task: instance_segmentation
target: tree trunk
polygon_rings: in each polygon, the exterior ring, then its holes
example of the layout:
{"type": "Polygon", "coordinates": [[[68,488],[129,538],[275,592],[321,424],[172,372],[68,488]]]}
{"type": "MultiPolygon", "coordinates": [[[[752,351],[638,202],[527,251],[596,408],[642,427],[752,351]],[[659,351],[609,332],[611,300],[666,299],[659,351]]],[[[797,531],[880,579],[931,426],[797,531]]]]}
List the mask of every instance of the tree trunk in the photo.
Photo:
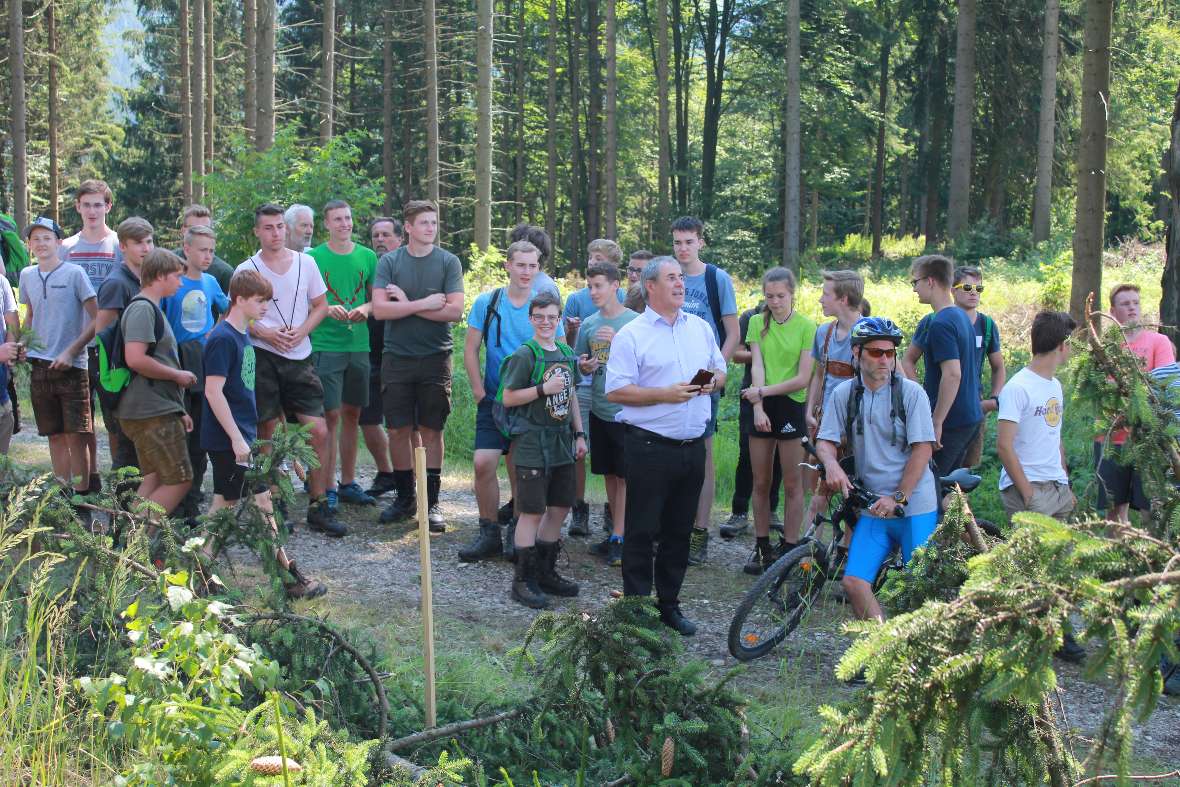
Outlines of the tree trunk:
{"type": "MultiPolygon", "coordinates": [[[[871,214],[872,250],[871,255],[874,259],[882,257],[882,240],[885,164],[886,116],[888,105],[888,89],[890,46],[889,39],[889,28],[887,24],[883,31],[879,63],[878,121],[877,125],[874,176],[872,190],[871,214]]],[[[883,2],[878,2],[878,10],[883,22],[886,11],[883,2]]]]}
{"type": "Polygon", "coordinates": [[[814,249],[818,247],[818,234],[820,195],[818,189],[812,189],[811,194],[810,219],[810,229],[811,233],[810,242],[810,247],[814,249]]]}
{"type": "Polygon", "coordinates": [[[204,0],[192,0],[190,6],[192,14],[192,54],[190,66],[191,81],[190,98],[191,132],[193,178],[193,199],[197,202],[203,201],[203,185],[200,179],[205,173],[204,105],[205,29],[205,7],[204,0]]]}
{"type": "Polygon", "coordinates": [[[799,269],[801,138],[800,77],[800,0],[787,0],[787,85],[785,131],[784,177],[785,194],[783,216],[783,265],[797,273],[799,269]]]}
{"type": "Polygon", "coordinates": [[[580,118],[581,96],[581,85],[579,65],[581,61],[578,30],[579,25],[576,4],[577,0],[565,0],[565,19],[567,31],[567,70],[570,88],[571,156],[570,197],[570,224],[566,251],[571,260],[578,258],[584,245],[583,201],[584,165],[580,118]]]}
{"type": "Polygon", "coordinates": [[[255,50],[257,81],[257,121],[255,139],[256,148],[262,152],[273,146],[275,131],[275,56],[276,30],[276,0],[257,0],[257,22],[256,31],[258,42],[255,50]]]}
{"type": "MultiPolygon", "coordinates": [[[[383,8],[382,13],[383,47],[382,80],[382,154],[384,189],[384,214],[389,215],[393,209],[395,186],[393,131],[393,8],[383,8]]],[[[403,151],[403,156],[408,156],[410,151],[403,151]]]]}
{"type": "Polygon", "coordinates": [[[323,0],[321,55],[320,94],[320,112],[319,135],[321,144],[325,144],[333,137],[333,130],[335,95],[336,49],[335,41],[336,29],[336,7],[335,0],[323,0]]]}
{"type": "Polygon", "coordinates": [[[945,137],[946,119],[946,71],[948,48],[945,33],[940,33],[938,40],[937,51],[931,72],[930,99],[931,128],[929,139],[929,151],[926,162],[926,192],[924,226],[925,244],[927,248],[933,247],[940,240],[939,219],[943,147],[945,137]]]}
{"type": "Polygon", "coordinates": [[[24,22],[22,0],[9,0],[9,38],[10,104],[12,167],[13,216],[18,227],[22,230],[28,223],[28,180],[26,151],[27,145],[24,22]]]}
{"type": "Polygon", "coordinates": [[[606,74],[605,141],[604,236],[610,239],[617,239],[617,216],[618,204],[617,167],[618,143],[617,114],[617,93],[618,87],[616,34],[617,36],[616,0],[605,0],[606,74]]]}
{"type": "Polygon", "coordinates": [[[722,0],[720,8],[715,0],[710,1],[703,21],[699,24],[705,64],[706,83],[704,113],[702,126],[700,210],[702,219],[712,218],[714,196],[717,147],[724,86],[728,36],[734,24],[734,0],[722,0]]]}
{"type": "Polygon", "coordinates": [[[545,213],[546,232],[552,242],[556,239],[557,163],[556,138],[557,134],[557,100],[556,96],[557,80],[557,5],[556,0],[549,0],[548,9],[546,55],[548,68],[546,113],[547,125],[546,135],[547,153],[547,179],[545,213]]]}
{"type": "Polygon", "coordinates": [[[974,114],[974,95],[976,40],[976,0],[958,0],[954,103],[952,128],[950,190],[947,217],[947,232],[951,239],[966,230],[969,222],[972,152],[972,133],[974,114]]]}
{"type": "Polygon", "coordinates": [[[1168,334],[1174,343],[1180,342],[1180,86],[1178,84],[1171,123],[1170,146],[1164,158],[1165,176],[1170,197],[1169,208],[1170,217],[1166,242],[1166,262],[1162,277],[1162,294],[1160,306],[1160,317],[1164,332],[1168,334]]]}
{"type": "Polygon", "coordinates": [[[1056,87],[1058,59],[1059,55],[1058,28],[1060,0],[1046,0],[1044,20],[1044,34],[1042,60],[1041,95],[1038,129],[1036,181],[1033,212],[1033,240],[1037,242],[1048,240],[1050,233],[1050,219],[1052,188],[1052,173],[1055,135],[1056,87]]]}
{"type": "Polygon", "coordinates": [[[48,103],[47,112],[49,165],[48,182],[48,202],[47,215],[56,221],[60,219],[59,212],[60,182],[59,157],[59,123],[58,78],[58,57],[55,0],[48,0],[46,7],[46,28],[48,55],[48,103]]]}
{"type": "Polygon", "coordinates": [[[586,0],[587,14],[587,34],[586,38],[588,89],[588,106],[586,120],[588,170],[586,196],[586,226],[587,238],[601,238],[601,221],[602,207],[601,202],[602,98],[603,66],[600,48],[600,13],[599,0],[586,0]]]}
{"type": "Polygon", "coordinates": [[[653,234],[663,243],[668,243],[670,213],[669,196],[671,160],[670,141],[670,111],[668,91],[669,48],[666,0],[654,0],[653,4],[656,30],[656,61],[655,65],[657,85],[657,125],[658,143],[657,214],[653,234]]]}
{"type": "Polygon", "coordinates": [[[178,19],[179,26],[178,37],[178,53],[179,57],[178,74],[180,90],[179,108],[180,112],[182,200],[187,204],[193,203],[193,179],[191,95],[190,22],[190,9],[189,0],[179,0],[178,19]]]}
{"type": "Polygon", "coordinates": [[[681,215],[688,213],[688,102],[690,55],[683,33],[682,0],[671,0],[671,30],[673,38],[673,58],[675,97],[675,125],[676,139],[674,152],[675,158],[675,166],[672,175],[671,185],[674,190],[674,202],[676,214],[681,215]]]}
{"type": "Polygon", "coordinates": [[[476,0],[476,46],[477,81],[476,112],[477,121],[476,138],[474,238],[477,247],[482,251],[486,250],[491,242],[492,162],[492,76],[493,0],[476,0]]]}
{"type": "Polygon", "coordinates": [[[909,232],[909,225],[912,193],[911,195],[909,156],[903,154],[898,161],[898,184],[899,198],[897,228],[896,234],[898,238],[905,237],[909,232]]]}
{"type": "Polygon", "coordinates": [[[1076,215],[1073,243],[1073,271],[1069,313],[1080,323],[1086,319],[1086,301],[1089,294],[1101,295],[1105,212],[1108,115],[1110,100],[1111,33],[1114,0],[1086,0],[1081,97],[1081,122],[1078,147],[1076,215]]]}
{"type": "Polygon", "coordinates": [[[437,203],[440,195],[439,148],[438,65],[435,0],[423,0],[423,32],[424,64],[426,71],[426,130],[427,152],[427,187],[429,199],[437,203]]]}
{"type": "MultiPolygon", "coordinates": [[[[515,56],[514,71],[516,93],[515,122],[515,160],[513,170],[515,176],[513,222],[518,223],[522,220],[524,208],[527,158],[525,148],[526,117],[527,105],[527,92],[525,84],[526,73],[525,64],[530,52],[522,46],[518,46],[515,56]]],[[[526,28],[526,0],[521,0],[517,5],[518,13],[516,20],[518,35],[523,35],[526,28]]]]}
{"type": "Polygon", "coordinates": [[[215,61],[215,7],[214,0],[206,0],[205,18],[206,22],[205,77],[206,96],[205,101],[205,149],[206,165],[204,169],[206,173],[211,172],[214,158],[215,126],[215,85],[214,81],[215,61]]]}
{"type": "Polygon", "coordinates": [[[243,42],[244,62],[243,69],[245,82],[244,89],[244,125],[248,144],[254,144],[258,118],[258,77],[256,61],[258,40],[257,27],[257,0],[243,0],[243,42]]]}

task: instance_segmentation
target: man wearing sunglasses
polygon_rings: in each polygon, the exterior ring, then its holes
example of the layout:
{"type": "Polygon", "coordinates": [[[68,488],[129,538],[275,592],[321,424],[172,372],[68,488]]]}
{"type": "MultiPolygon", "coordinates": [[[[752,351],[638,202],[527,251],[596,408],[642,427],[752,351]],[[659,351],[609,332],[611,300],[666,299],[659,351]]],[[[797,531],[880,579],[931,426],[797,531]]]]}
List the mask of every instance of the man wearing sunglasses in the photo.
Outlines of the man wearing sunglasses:
{"type": "Polygon", "coordinates": [[[824,411],[818,432],[816,452],[823,463],[829,491],[847,493],[853,486],[837,458],[838,447],[845,442],[851,448],[854,475],[879,498],[861,514],[854,530],[842,584],[859,619],[885,619],[871,588],[879,569],[894,546],[899,546],[907,563],[914,550],[924,544],[936,527],[938,502],[934,477],[929,466],[936,438],[929,400],[921,386],[897,373],[896,350],[903,337],[896,325],[887,318],[865,317],[852,326],[851,340],[856,376],[837,385],[824,411]]]}

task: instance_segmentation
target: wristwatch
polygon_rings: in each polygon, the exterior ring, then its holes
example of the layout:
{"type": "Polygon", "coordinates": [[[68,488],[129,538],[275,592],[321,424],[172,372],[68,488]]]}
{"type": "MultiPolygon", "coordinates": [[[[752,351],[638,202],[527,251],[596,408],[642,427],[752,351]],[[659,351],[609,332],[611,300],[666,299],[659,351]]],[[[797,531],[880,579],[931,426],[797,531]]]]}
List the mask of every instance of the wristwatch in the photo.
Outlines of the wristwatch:
{"type": "Polygon", "coordinates": [[[892,498],[894,501],[900,505],[906,505],[908,502],[908,498],[902,491],[898,490],[893,493],[892,498]]]}
{"type": "Polygon", "coordinates": [[[582,431],[576,431],[574,434],[575,439],[580,438],[586,439],[586,433],[582,431]]]}

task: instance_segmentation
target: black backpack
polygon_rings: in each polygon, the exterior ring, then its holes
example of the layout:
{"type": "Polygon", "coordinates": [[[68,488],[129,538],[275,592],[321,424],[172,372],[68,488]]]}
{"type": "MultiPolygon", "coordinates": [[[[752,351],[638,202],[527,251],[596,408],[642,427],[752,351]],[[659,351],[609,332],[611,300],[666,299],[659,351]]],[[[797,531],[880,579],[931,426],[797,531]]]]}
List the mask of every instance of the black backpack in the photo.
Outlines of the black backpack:
{"type": "Polygon", "coordinates": [[[155,340],[148,345],[148,354],[154,352],[156,346],[163,338],[165,329],[164,316],[158,305],[141,296],[136,296],[127,305],[117,320],[96,335],[99,369],[97,394],[106,412],[113,412],[117,407],[133,376],[134,372],[127,366],[125,358],[125,342],[122,329],[122,319],[128,307],[136,301],[144,301],[152,305],[155,319],[154,332],[155,340]]]}

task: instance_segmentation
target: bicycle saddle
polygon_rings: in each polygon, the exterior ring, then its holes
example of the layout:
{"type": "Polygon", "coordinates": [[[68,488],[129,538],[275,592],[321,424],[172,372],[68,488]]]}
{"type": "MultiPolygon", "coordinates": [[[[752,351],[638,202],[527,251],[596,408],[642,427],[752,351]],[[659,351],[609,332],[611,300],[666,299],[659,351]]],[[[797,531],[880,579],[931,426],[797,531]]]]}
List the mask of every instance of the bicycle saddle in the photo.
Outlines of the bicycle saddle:
{"type": "Polygon", "coordinates": [[[979,486],[982,480],[980,476],[973,474],[965,468],[959,468],[950,474],[939,479],[941,487],[945,489],[953,485],[958,485],[961,490],[965,493],[969,493],[979,486]]]}

